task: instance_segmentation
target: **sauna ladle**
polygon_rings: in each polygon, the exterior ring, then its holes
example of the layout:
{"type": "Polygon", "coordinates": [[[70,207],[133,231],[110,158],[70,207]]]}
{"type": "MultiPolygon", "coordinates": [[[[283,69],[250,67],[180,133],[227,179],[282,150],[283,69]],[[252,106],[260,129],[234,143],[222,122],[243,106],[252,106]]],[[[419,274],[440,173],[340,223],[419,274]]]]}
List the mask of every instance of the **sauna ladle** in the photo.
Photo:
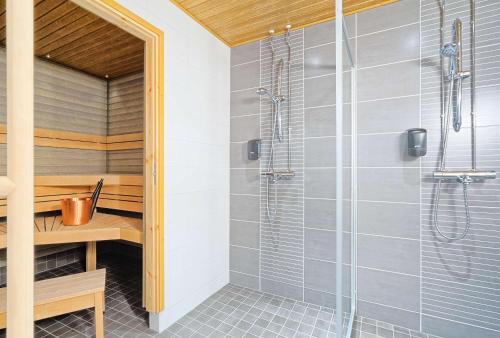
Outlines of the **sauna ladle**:
{"type": "Polygon", "coordinates": [[[90,219],[92,219],[94,213],[97,206],[97,202],[102,188],[104,179],[101,178],[98,182],[94,191],[92,195],[92,203],[90,213],[90,219]]]}

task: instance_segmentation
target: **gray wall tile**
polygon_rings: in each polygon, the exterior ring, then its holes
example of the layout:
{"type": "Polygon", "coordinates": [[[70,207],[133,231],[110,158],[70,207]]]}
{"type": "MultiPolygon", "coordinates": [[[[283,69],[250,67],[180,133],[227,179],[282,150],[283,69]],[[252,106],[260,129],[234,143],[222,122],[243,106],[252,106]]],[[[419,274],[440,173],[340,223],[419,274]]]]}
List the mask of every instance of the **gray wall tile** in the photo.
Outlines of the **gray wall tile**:
{"type": "Polygon", "coordinates": [[[420,312],[420,306],[419,287],[420,289],[419,277],[417,277],[389,272],[376,270],[360,267],[358,267],[358,293],[360,301],[365,301],[398,308],[405,310],[416,312],[420,312]]]}
{"type": "Polygon", "coordinates": [[[258,276],[253,276],[240,273],[239,273],[235,271],[230,271],[230,283],[254,289],[258,289],[259,287],[259,280],[258,276]]]}
{"type": "Polygon", "coordinates": [[[358,168],[358,178],[359,200],[377,201],[404,202],[420,203],[420,168],[358,168]]]}
{"type": "Polygon", "coordinates": [[[233,245],[242,246],[257,249],[259,249],[260,237],[260,223],[256,222],[247,222],[243,221],[231,220],[230,223],[230,244],[233,245]]]}
{"type": "Polygon", "coordinates": [[[250,43],[231,48],[231,66],[249,62],[259,60],[260,56],[260,41],[250,43]]]}
{"type": "Polygon", "coordinates": [[[260,61],[248,63],[242,65],[231,67],[231,91],[251,88],[255,88],[259,86],[260,78],[260,61]]]}
{"type": "Polygon", "coordinates": [[[335,207],[336,201],[334,200],[314,199],[310,199],[306,198],[304,201],[304,222],[306,227],[327,229],[331,230],[335,230],[335,219],[336,211],[335,207]]]}
{"type": "MultiPolygon", "coordinates": [[[[326,137],[324,138],[313,138],[305,139],[304,143],[305,147],[305,167],[334,167],[336,162],[335,158],[336,154],[336,137],[326,137]]],[[[351,162],[351,154],[350,150],[351,136],[344,136],[343,166],[350,166],[351,162]]]]}
{"type": "Polygon", "coordinates": [[[332,43],[311,48],[304,51],[304,75],[306,78],[315,76],[319,76],[334,73],[335,71],[335,43],[332,43]]]}
{"type": "MultiPolygon", "coordinates": [[[[304,74],[305,78],[325,75],[335,73],[336,69],[335,46],[335,42],[330,44],[322,45],[310,48],[304,51],[304,74]]],[[[355,55],[356,51],[355,49],[356,43],[354,39],[349,39],[350,49],[353,56],[355,55]]],[[[343,54],[344,65],[347,65],[349,55],[347,49],[344,47],[343,54]]]]}
{"type": "Polygon", "coordinates": [[[232,142],[247,141],[253,139],[258,139],[260,136],[260,119],[258,115],[254,115],[252,116],[248,116],[231,118],[230,131],[230,139],[232,142]]]}
{"type": "Polygon", "coordinates": [[[304,274],[305,288],[313,289],[315,290],[333,293],[335,292],[335,263],[321,261],[309,259],[305,259],[304,274]]]}
{"type": "MultiPolygon", "coordinates": [[[[304,194],[306,198],[322,198],[335,199],[336,194],[335,187],[335,176],[336,170],[333,168],[306,168],[304,172],[305,176],[305,181],[304,194]]],[[[343,172],[344,178],[343,194],[346,199],[350,196],[350,168],[344,168],[343,172]]]]}
{"type": "Polygon", "coordinates": [[[258,222],[260,219],[260,209],[259,198],[258,196],[240,195],[230,195],[230,217],[233,219],[240,220],[253,221],[258,222]]]}
{"type": "Polygon", "coordinates": [[[330,293],[306,288],[304,290],[304,301],[323,306],[331,308],[335,308],[336,302],[336,298],[334,293],[330,293]]]}
{"type": "Polygon", "coordinates": [[[247,274],[257,276],[259,273],[259,251],[254,249],[244,248],[242,247],[230,246],[230,270],[247,274]]]}
{"type": "Polygon", "coordinates": [[[263,278],[261,280],[261,288],[263,292],[265,292],[289,298],[301,300],[303,299],[303,288],[284,283],[276,281],[263,278]]]}
{"type": "Polygon", "coordinates": [[[362,35],[408,24],[418,22],[420,14],[420,6],[419,1],[411,0],[402,0],[390,5],[377,8],[359,13],[357,23],[358,35],[362,35]]]}
{"type": "Polygon", "coordinates": [[[259,169],[230,169],[230,190],[231,194],[245,194],[260,195],[260,173],[259,169]]]}
{"type": "Polygon", "coordinates": [[[260,111],[260,97],[257,95],[255,87],[251,89],[245,90],[230,93],[230,113],[231,117],[239,116],[244,115],[258,115],[260,111]]]}
{"type": "Polygon", "coordinates": [[[420,266],[418,263],[420,259],[420,241],[414,240],[368,235],[358,234],[358,266],[365,267],[402,273],[415,275],[419,275],[420,271],[420,266]]]}
{"type": "Polygon", "coordinates": [[[230,168],[259,168],[260,160],[249,160],[248,157],[247,142],[241,142],[237,143],[230,143],[230,168]]]}
{"type": "Polygon", "coordinates": [[[390,323],[414,330],[419,331],[420,329],[420,314],[417,312],[408,311],[403,309],[386,306],[380,304],[367,302],[368,301],[358,300],[358,315],[390,323]]]}
{"type": "MultiPolygon", "coordinates": [[[[331,231],[305,228],[304,234],[305,232],[304,243],[304,257],[307,258],[325,261],[335,262],[336,258],[336,231],[331,231]]],[[[350,254],[351,233],[345,233],[342,234],[344,238],[343,247],[343,262],[346,263],[350,262],[351,252],[350,254]]]]}
{"type": "Polygon", "coordinates": [[[327,137],[325,138],[317,138],[305,139],[304,143],[305,147],[305,161],[304,163],[305,167],[335,167],[336,141],[336,137],[327,137]]]}
{"type": "Polygon", "coordinates": [[[326,260],[333,262],[335,261],[335,250],[336,232],[332,231],[309,229],[305,229],[304,246],[304,254],[306,258],[310,258],[326,260]]]}
{"type": "Polygon", "coordinates": [[[418,126],[419,126],[420,100],[419,96],[408,97],[358,103],[358,115],[357,126],[359,134],[372,133],[399,132],[418,126]]]}
{"type": "Polygon", "coordinates": [[[418,157],[413,157],[408,155],[407,146],[407,133],[392,133],[388,134],[366,135],[358,135],[358,167],[419,167],[420,162],[418,157]]]}
{"type": "MultiPolygon", "coordinates": [[[[328,107],[310,108],[304,109],[305,127],[305,137],[335,136],[336,132],[336,110],[335,106],[326,106],[328,107]]],[[[343,120],[344,124],[343,126],[344,134],[348,135],[352,133],[351,126],[351,104],[344,104],[343,111],[343,120]]]]}
{"type": "MultiPolygon", "coordinates": [[[[305,48],[308,48],[328,43],[332,43],[335,42],[335,20],[331,20],[326,22],[308,27],[304,29],[304,44],[305,48]]],[[[346,26],[349,33],[349,37],[354,37],[356,34],[355,15],[350,15],[345,17],[346,26]]]]}
{"type": "MultiPolygon", "coordinates": [[[[333,105],[335,104],[336,95],[335,82],[335,74],[305,79],[304,84],[304,94],[305,108],[333,105]]],[[[344,103],[350,103],[351,99],[350,95],[351,79],[350,73],[345,72],[343,77],[344,81],[344,103]]]]}
{"type": "Polygon", "coordinates": [[[366,67],[420,58],[420,48],[419,44],[420,38],[420,26],[418,23],[407,26],[388,30],[373,34],[362,36],[358,38],[358,45],[359,47],[357,57],[358,67],[366,67]]]}
{"type": "Polygon", "coordinates": [[[414,239],[420,239],[420,206],[416,204],[396,203],[378,202],[358,201],[358,233],[381,235],[414,239]]]}
{"type": "Polygon", "coordinates": [[[419,73],[420,61],[409,61],[399,63],[358,70],[358,78],[363,80],[358,82],[358,97],[360,101],[370,100],[411,95],[415,95],[419,93],[420,78],[419,73]]]}
{"type": "Polygon", "coordinates": [[[423,314],[422,317],[422,326],[425,331],[433,335],[445,337],[462,338],[480,337],[483,338],[498,338],[499,335],[498,331],[494,331],[479,327],[464,324],[458,321],[452,321],[434,316],[423,314]]]}

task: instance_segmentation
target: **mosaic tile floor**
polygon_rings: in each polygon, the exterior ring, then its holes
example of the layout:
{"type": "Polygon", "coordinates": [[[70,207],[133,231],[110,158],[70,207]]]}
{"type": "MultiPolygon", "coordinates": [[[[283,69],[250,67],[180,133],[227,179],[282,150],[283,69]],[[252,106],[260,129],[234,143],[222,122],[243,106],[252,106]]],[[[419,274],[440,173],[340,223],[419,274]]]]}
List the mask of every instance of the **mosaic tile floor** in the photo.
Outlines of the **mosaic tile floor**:
{"type": "MultiPolygon", "coordinates": [[[[104,315],[105,338],[128,337],[132,338],[141,337],[157,337],[157,333],[149,329],[147,325],[147,314],[141,306],[141,296],[142,270],[140,262],[134,265],[128,257],[125,265],[118,258],[112,256],[98,262],[98,268],[107,268],[106,285],[106,311],[104,315]]],[[[35,337],[44,338],[74,338],[95,337],[94,316],[93,310],[85,310],[36,322],[35,329],[35,337]]],[[[36,280],[51,278],[85,271],[82,263],[74,263],[56,269],[37,274],[36,280]]],[[[0,330],[0,337],[5,337],[5,330],[0,330]]]]}
{"type": "MultiPolygon", "coordinates": [[[[158,334],[147,327],[147,314],[141,306],[141,261],[131,264],[131,259],[121,260],[117,257],[109,256],[97,263],[99,268],[107,268],[106,293],[105,338],[128,337],[150,338],[148,337],[171,338],[262,337],[298,338],[302,337],[329,338],[335,337],[335,315],[332,309],[264,293],[230,284],[216,293],[162,333],[158,334]]],[[[35,337],[43,338],[56,337],[73,338],[94,337],[93,310],[85,310],[36,322],[35,337]]],[[[437,338],[432,336],[366,318],[359,318],[354,324],[353,338],[437,338]]],[[[85,269],[82,263],[75,263],[38,274],[35,279],[39,280],[81,272],[85,269]]],[[[0,338],[5,337],[5,330],[0,330],[0,338]]]]}
{"type": "MultiPolygon", "coordinates": [[[[201,338],[232,337],[236,338],[275,337],[297,338],[304,337],[327,338],[335,337],[335,315],[332,309],[259,292],[249,289],[233,285],[228,285],[215,294],[161,334],[161,338],[201,338]]],[[[437,338],[386,323],[365,318],[359,318],[354,324],[353,338],[437,338]]]]}

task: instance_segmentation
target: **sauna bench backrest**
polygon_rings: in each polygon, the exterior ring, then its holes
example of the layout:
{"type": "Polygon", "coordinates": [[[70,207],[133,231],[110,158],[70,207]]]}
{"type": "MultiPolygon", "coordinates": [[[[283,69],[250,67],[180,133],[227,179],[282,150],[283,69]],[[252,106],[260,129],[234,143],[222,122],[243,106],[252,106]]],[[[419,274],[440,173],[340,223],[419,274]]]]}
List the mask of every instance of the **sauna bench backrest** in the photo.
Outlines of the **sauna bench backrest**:
{"type": "MultiPolygon", "coordinates": [[[[60,200],[65,198],[76,197],[90,197],[95,187],[95,183],[101,178],[104,178],[104,183],[98,203],[98,207],[117,210],[143,213],[143,179],[141,175],[118,175],[104,174],[102,175],[35,176],[35,212],[43,212],[61,210],[61,205],[60,200]]],[[[6,199],[0,199],[0,217],[6,216],[6,199]]]]}

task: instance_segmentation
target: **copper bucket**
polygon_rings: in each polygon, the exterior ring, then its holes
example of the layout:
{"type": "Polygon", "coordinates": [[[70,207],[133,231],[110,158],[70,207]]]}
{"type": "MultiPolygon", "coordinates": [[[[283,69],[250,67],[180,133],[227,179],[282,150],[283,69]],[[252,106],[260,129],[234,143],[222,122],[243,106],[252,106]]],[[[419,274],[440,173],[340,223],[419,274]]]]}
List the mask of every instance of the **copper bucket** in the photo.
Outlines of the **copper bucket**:
{"type": "Polygon", "coordinates": [[[90,219],[90,213],[92,205],[92,199],[89,197],[84,197],[82,198],[69,198],[61,200],[62,220],[64,225],[74,226],[81,225],[88,223],[90,219]]]}

